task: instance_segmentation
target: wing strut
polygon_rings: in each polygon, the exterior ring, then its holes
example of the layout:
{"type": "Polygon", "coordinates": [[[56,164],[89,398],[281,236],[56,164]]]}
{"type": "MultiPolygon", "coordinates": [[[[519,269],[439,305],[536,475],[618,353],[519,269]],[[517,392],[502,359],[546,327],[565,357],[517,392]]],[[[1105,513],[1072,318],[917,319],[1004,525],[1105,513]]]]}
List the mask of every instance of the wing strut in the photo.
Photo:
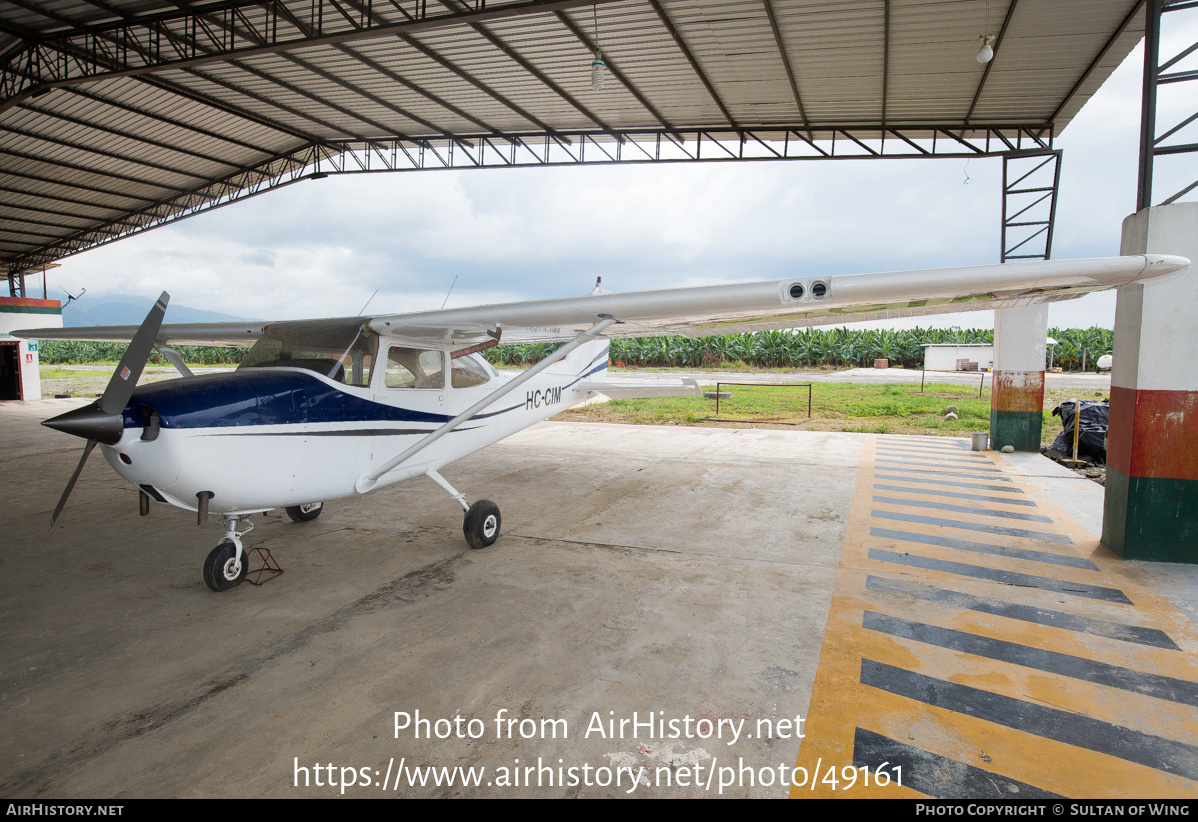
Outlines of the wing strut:
{"type": "Polygon", "coordinates": [[[581,345],[597,338],[617,320],[607,315],[600,315],[600,321],[586,331],[580,333],[572,340],[516,378],[508,382],[416,443],[372,473],[361,476],[356,483],[356,489],[360,494],[371,490],[382,476],[394,469],[428,446],[504,396],[522,385],[581,345]]]}

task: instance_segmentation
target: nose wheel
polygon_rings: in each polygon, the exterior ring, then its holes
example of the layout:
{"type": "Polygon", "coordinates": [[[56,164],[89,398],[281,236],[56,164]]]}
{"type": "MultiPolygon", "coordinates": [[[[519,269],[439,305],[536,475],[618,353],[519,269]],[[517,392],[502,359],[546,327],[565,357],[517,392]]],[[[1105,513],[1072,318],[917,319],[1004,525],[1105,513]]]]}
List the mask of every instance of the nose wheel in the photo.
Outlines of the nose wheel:
{"type": "Polygon", "coordinates": [[[223,539],[209,554],[203,566],[204,579],[209,588],[218,592],[228,590],[240,584],[245,578],[248,566],[248,559],[238,545],[223,539]]]}
{"type": "Polygon", "coordinates": [[[246,519],[246,528],[240,531],[236,529],[242,517],[226,517],[226,534],[218,544],[209,554],[204,562],[203,573],[205,582],[211,590],[218,592],[229,590],[237,586],[245,579],[248,568],[248,557],[243,548],[242,537],[254,528],[246,519]]]}

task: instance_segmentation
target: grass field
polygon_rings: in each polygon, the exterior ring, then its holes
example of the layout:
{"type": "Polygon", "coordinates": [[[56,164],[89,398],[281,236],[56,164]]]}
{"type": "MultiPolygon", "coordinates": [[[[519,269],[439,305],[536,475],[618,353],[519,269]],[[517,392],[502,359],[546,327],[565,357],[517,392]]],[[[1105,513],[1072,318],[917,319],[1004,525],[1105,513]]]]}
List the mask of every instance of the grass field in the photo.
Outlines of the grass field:
{"type": "MultiPolygon", "coordinates": [[[[914,434],[965,437],[974,431],[989,431],[990,397],[988,386],[979,400],[977,390],[958,385],[926,384],[922,393],[918,383],[881,385],[815,382],[811,388],[812,419],[807,419],[807,389],[770,386],[725,386],[733,397],[721,400],[719,419],[715,419],[715,399],[691,397],[622,400],[570,410],[558,415],[557,419],[632,424],[775,428],[870,433],[914,434]],[[956,407],[957,420],[944,419],[949,406],[956,407]]],[[[1061,429],[1059,418],[1050,415],[1054,406],[1078,394],[1078,389],[1046,391],[1043,442],[1050,443],[1061,429]]],[[[1101,395],[1080,399],[1099,399],[1101,395]]]]}

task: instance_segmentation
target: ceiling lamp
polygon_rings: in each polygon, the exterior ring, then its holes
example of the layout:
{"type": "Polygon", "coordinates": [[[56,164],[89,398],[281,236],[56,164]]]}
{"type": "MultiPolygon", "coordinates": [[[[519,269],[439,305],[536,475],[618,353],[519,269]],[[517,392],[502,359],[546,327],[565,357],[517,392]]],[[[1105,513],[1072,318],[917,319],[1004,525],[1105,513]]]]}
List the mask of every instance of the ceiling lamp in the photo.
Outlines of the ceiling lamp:
{"type": "Polygon", "coordinates": [[[593,7],[593,25],[595,49],[594,58],[591,65],[591,88],[596,91],[602,90],[604,84],[605,64],[602,58],[599,39],[597,19],[597,5],[593,7]]]}
{"type": "Polygon", "coordinates": [[[979,37],[982,45],[977,53],[976,58],[977,62],[981,64],[989,63],[994,58],[994,51],[993,47],[995,40],[994,35],[983,35],[979,37]]]}
{"type": "Polygon", "coordinates": [[[596,51],[591,66],[591,88],[596,91],[603,89],[605,77],[604,75],[605,69],[605,64],[602,58],[601,52],[596,51]]]}

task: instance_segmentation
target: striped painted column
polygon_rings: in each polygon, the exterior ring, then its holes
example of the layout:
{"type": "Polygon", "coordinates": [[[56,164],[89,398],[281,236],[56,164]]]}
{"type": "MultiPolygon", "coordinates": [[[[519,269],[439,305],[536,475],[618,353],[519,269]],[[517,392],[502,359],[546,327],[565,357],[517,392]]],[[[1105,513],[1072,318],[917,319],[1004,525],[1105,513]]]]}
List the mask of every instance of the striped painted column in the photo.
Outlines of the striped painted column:
{"type": "Polygon", "coordinates": [[[993,385],[991,397],[990,436],[991,448],[998,449],[1010,444],[1016,451],[1039,452],[1043,419],[1043,403],[1048,306],[1043,304],[996,310],[995,316],[993,385]]]}
{"type": "MultiPolygon", "coordinates": [[[[1198,266],[1192,266],[1165,279],[1118,289],[1108,436],[1108,455],[1102,543],[1126,559],[1198,563],[1198,297],[1198,266]]],[[[1125,255],[1167,250],[1198,261],[1198,202],[1145,209],[1123,221],[1122,251],[1125,255]]]]}

